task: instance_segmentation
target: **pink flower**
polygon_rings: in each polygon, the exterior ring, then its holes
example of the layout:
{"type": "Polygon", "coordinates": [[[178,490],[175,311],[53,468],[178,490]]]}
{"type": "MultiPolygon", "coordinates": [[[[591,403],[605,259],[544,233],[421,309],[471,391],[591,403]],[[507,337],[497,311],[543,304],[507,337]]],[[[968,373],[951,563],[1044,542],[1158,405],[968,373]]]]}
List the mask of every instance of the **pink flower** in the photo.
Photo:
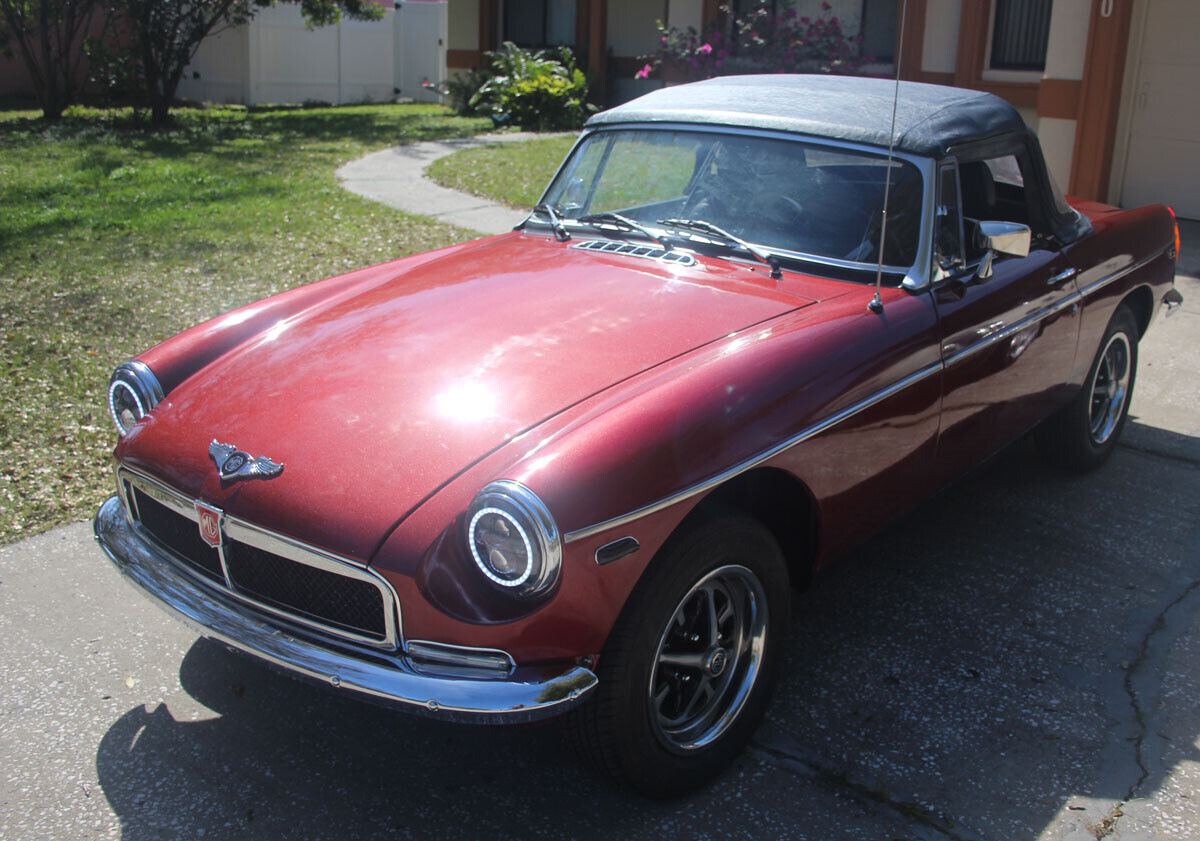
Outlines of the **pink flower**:
{"type": "Polygon", "coordinates": [[[711,45],[706,43],[699,47],[699,53],[706,55],[711,53],[713,49],[711,45]]]}
{"type": "Polygon", "coordinates": [[[650,64],[643,65],[645,66],[635,73],[635,79],[644,79],[648,77],[652,71],[652,68],[650,64]]]}

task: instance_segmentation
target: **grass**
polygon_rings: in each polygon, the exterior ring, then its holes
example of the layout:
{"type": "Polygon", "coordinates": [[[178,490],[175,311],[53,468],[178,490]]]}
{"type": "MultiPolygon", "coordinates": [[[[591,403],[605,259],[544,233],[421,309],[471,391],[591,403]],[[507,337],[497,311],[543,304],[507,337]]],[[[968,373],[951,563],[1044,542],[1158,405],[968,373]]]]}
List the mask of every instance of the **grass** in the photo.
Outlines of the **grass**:
{"type": "Polygon", "coordinates": [[[489,129],[489,121],[454,117],[437,105],[180,110],[172,130],[155,134],[123,113],[75,109],[58,125],[47,125],[29,111],[0,110],[0,544],[90,514],[112,486],[110,454],[116,435],[104,401],[108,377],[114,365],[190,325],[266,295],[348,270],[469,238],[474,234],[360,199],[336,185],[335,167],[368,151],[410,141],[474,135],[489,129]]]}
{"type": "Polygon", "coordinates": [[[506,143],[499,143],[460,151],[435,161],[427,170],[427,175],[443,186],[481,196],[519,208],[533,208],[576,139],[575,135],[506,143]]]}

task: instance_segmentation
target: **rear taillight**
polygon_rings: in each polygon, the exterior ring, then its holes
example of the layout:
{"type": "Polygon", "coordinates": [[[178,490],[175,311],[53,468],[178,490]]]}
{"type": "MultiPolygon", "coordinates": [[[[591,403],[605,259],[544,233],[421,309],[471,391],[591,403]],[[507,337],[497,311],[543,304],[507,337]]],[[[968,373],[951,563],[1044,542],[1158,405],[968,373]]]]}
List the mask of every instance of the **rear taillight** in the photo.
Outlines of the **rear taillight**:
{"type": "Polygon", "coordinates": [[[1174,222],[1175,230],[1174,255],[1174,259],[1178,262],[1180,255],[1180,246],[1181,244],[1179,227],[1176,215],[1173,209],[1168,206],[1168,209],[1172,216],[1174,222]]]}

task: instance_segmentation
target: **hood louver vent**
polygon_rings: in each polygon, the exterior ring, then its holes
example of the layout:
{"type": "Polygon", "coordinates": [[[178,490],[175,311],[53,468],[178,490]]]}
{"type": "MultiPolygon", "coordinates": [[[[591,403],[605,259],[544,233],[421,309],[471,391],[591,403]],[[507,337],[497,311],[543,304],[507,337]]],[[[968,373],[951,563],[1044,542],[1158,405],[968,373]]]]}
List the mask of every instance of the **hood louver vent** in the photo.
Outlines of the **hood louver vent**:
{"type": "Polygon", "coordinates": [[[693,265],[695,261],[693,256],[684,252],[666,251],[665,249],[603,240],[584,241],[571,247],[573,248],[639,257],[669,263],[687,266],[693,265]]]}

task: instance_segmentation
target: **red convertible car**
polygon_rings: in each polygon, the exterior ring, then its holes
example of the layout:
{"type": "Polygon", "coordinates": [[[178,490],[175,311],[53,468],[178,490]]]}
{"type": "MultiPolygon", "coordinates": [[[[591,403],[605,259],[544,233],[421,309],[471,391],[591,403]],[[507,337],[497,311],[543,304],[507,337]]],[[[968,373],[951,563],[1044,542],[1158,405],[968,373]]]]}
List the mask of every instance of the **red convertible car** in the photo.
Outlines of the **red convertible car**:
{"type": "Polygon", "coordinates": [[[1172,286],[1179,234],[1165,206],[1129,210],[1063,198],[1049,177],[1037,140],[1011,106],[990,94],[883,80],[775,75],[726,78],[660,90],[593,117],[537,207],[519,230],[366,269],[277,295],[188,330],[116,368],[107,396],[120,436],[115,452],[117,491],[94,519],[97,541],[130,581],[204,634],[294,673],[427,715],[472,722],[524,722],[567,713],[570,730],[601,767],[647,795],[672,795],[704,782],[741,749],[763,714],[788,640],[790,592],[889,520],[1032,429],[1050,456],[1073,469],[1095,468],[1112,452],[1127,416],[1142,333],[1181,299],[1172,286]]]}

